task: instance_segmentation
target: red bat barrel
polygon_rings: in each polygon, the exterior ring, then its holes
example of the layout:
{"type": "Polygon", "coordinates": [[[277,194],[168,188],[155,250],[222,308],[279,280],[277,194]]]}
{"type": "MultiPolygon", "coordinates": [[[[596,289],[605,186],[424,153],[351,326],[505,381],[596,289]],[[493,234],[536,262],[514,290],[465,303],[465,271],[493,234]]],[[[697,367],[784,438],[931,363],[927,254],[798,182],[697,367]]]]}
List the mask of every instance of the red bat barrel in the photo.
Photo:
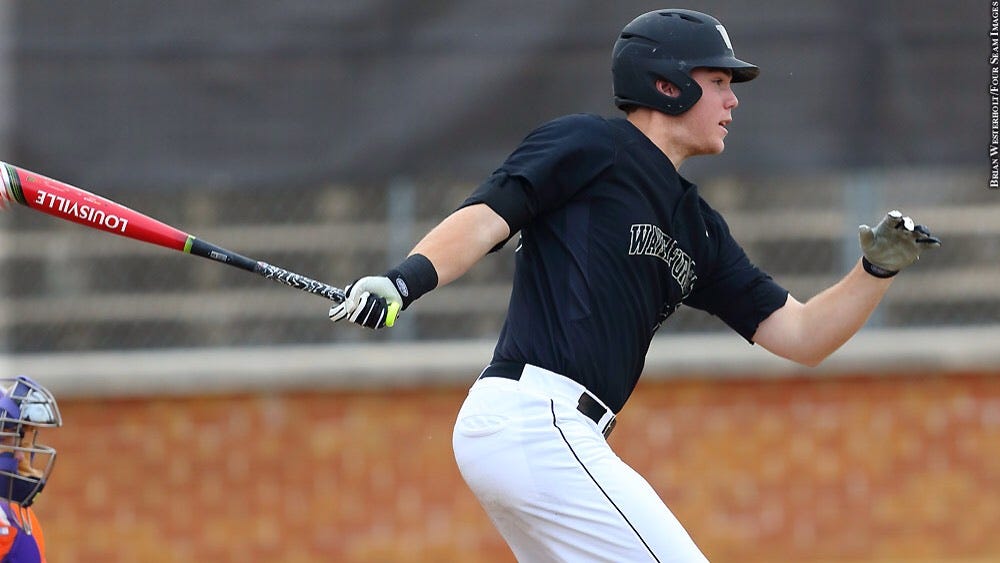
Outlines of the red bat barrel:
{"type": "Polygon", "coordinates": [[[0,170],[3,186],[0,198],[25,205],[31,208],[62,219],[114,234],[155,244],[184,252],[190,238],[188,234],[115,202],[76,187],[0,161],[0,170]]]}
{"type": "MultiPolygon", "coordinates": [[[[56,217],[102,231],[184,252],[255,273],[266,278],[340,303],[346,299],[343,290],[276,266],[244,256],[195,237],[136,211],[87,191],[0,161],[0,208],[7,202],[15,202],[56,217]]],[[[398,311],[398,305],[392,305],[385,326],[392,326],[398,311]]]]}

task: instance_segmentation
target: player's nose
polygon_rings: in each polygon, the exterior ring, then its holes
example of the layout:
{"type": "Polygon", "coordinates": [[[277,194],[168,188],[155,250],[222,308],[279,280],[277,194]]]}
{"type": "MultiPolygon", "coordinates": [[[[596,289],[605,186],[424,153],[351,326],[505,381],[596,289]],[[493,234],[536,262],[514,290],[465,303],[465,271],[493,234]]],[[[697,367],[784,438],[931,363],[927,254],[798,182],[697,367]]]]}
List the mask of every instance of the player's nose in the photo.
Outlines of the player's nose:
{"type": "Polygon", "coordinates": [[[737,96],[736,96],[734,92],[730,91],[730,96],[726,104],[726,108],[730,110],[735,109],[739,104],[739,100],[737,96]]]}

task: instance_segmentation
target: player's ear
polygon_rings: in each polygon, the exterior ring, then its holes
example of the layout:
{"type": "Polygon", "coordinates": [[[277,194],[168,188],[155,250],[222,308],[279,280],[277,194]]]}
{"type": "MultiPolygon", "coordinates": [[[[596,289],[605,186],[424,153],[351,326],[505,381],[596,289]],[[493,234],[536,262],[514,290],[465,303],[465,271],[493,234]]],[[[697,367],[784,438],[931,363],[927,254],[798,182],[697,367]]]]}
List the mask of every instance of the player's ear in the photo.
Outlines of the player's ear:
{"type": "Polygon", "coordinates": [[[681,95],[681,91],[676,85],[669,81],[661,79],[656,80],[656,89],[662,94],[671,98],[676,98],[681,95]]]}

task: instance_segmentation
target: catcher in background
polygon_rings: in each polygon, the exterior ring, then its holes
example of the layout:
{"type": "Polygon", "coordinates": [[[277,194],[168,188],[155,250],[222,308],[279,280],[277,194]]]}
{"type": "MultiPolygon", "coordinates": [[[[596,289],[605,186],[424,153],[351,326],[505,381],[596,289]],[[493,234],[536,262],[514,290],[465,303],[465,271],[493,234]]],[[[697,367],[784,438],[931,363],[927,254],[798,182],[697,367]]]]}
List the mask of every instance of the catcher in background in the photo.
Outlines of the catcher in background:
{"type": "Polygon", "coordinates": [[[677,170],[691,156],[721,154],[738,101],[732,86],[758,77],[759,67],[736,58],[727,31],[715,17],[689,10],[660,10],[641,15],[623,29],[611,52],[614,100],[625,116],[570,115],[550,121],[529,134],[500,167],[456,210],[423,238],[403,262],[385,274],[360,278],[346,288],[346,301],[330,310],[330,317],[375,329],[393,325],[394,315],[423,294],[464,274],[475,262],[519,232],[513,287],[507,316],[491,361],[471,388],[456,422],[453,440],[455,458],[465,480],[520,561],[645,561],[702,562],[707,560],[653,487],[615,454],[605,439],[636,385],[655,332],[681,304],[715,315],[743,338],[779,356],[810,366],[820,363],[860,329],[888,289],[894,276],[915,261],[923,250],[941,244],[928,230],[893,210],[873,228],[860,228],[861,258],[843,279],[803,304],[749,260],[722,217],[677,170]]]}
{"type": "Polygon", "coordinates": [[[62,421],[55,398],[45,387],[24,375],[11,378],[0,378],[0,486],[0,563],[37,563],[46,561],[44,536],[40,525],[31,507],[44,487],[53,468],[56,455],[55,449],[39,442],[39,428],[61,427],[62,421]]]}

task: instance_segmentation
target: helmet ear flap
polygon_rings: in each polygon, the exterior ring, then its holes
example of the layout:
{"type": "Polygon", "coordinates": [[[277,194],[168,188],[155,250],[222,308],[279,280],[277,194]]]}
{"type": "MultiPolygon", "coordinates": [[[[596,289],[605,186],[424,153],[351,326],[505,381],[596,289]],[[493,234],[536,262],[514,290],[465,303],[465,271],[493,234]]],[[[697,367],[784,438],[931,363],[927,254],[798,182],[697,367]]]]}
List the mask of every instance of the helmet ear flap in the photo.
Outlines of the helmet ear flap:
{"type": "Polygon", "coordinates": [[[702,89],[692,77],[672,61],[659,59],[654,56],[655,49],[644,41],[637,41],[625,44],[621,44],[614,54],[615,62],[613,69],[615,103],[620,109],[630,106],[651,107],[670,115],[678,115],[690,109],[701,97],[702,89]],[[656,86],[657,80],[665,80],[673,84],[680,91],[680,95],[672,97],[660,92],[656,86]]]}
{"type": "Polygon", "coordinates": [[[677,70],[670,69],[659,73],[651,72],[654,82],[659,79],[667,80],[679,89],[680,94],[675,97],[668,96],[657,89],[656,93],[659,97],[657,109],[669,115],[680,115],[692,107],[702,97],[702,90],[699,84],[687,73],[677,70]]]}

